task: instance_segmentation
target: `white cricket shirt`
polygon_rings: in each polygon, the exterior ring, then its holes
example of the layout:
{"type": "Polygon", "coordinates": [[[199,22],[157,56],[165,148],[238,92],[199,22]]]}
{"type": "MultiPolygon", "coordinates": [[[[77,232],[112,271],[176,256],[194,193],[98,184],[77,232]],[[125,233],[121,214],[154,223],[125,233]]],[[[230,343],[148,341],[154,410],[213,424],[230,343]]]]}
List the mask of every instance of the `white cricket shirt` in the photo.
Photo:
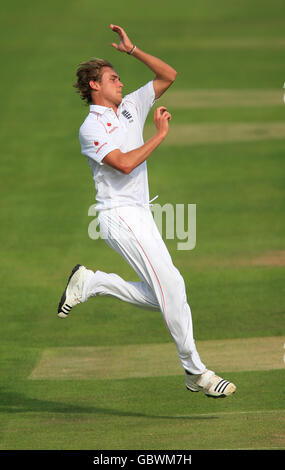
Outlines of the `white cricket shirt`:
{"type": "Polygon", "coordinates": [[[81,148],[81,153],[87,157],[92,173],[96,191],[97,211],[125,205],[144,205],[149,203],[149,193],[146,160],[127,175],[102,162],[105,156],[114,149],[119,149],[124,153],[135,149],[143,145],[143,128],[148,113],[155,101],[155,94],[152,80],[142,87],[124,97],[117,111],[117,116],[112,108],[96,105],[90,105],[90,111],[80,128],[79,137],[81,148]]]}

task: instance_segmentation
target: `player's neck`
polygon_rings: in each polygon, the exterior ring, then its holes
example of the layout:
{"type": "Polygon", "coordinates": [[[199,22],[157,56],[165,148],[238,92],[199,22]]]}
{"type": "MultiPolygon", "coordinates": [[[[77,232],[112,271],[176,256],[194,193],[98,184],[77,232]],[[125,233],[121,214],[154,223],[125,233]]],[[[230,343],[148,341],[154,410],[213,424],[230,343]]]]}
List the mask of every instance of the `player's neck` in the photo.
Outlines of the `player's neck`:
{"type": "Polygon", "coordinates": [[[104,106],[105,107],[112,108],[116,115],[117,115],[118,105],[115,104],[99,96],[97,97],[93,97],[93,99],[92,101],[94,105],[104,106]]]}

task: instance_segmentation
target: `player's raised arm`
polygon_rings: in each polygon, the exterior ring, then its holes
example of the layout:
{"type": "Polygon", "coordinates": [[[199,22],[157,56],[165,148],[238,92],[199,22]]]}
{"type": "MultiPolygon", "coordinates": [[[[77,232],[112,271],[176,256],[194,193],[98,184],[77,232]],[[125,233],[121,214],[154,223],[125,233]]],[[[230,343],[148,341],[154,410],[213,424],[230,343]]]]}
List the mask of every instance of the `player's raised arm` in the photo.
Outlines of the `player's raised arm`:
{"type": "Polygon", "coordinates": [[[118,34],[119,38],[119,44],[113,42],[112,46],[121,52],[127,53],[133,56],[139,60],[152,70],[155,74],[154,83],[155,99],[159,98],[169,87],[174,81],[176,77],[177,73],[175,69],[160,59],[149,54],[143,51],[136,46],[130,39],[124,29],[119,26],[111,24],[110,27],[114,32],[118,34]]]}

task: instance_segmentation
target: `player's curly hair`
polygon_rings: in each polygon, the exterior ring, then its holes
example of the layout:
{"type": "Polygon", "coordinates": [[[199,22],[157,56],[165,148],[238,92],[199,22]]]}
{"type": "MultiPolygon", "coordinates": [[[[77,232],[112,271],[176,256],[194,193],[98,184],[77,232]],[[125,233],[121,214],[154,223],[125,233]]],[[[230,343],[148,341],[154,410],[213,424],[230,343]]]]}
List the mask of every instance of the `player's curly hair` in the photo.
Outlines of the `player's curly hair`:
{"type": "Polygon", "coordinates": [[[77,77],[77,82],[73,85],[77,90],[77,91],[81,97],[86,103],[88,105],[92,103],[91,92],[91,88],[89,84],[90,80],[101,81],[103,67],[109,67],[114,68],[110,62],[106,60],[97,58],[92,59],[82,63],[78,66],[76,73],[77,77]]]}

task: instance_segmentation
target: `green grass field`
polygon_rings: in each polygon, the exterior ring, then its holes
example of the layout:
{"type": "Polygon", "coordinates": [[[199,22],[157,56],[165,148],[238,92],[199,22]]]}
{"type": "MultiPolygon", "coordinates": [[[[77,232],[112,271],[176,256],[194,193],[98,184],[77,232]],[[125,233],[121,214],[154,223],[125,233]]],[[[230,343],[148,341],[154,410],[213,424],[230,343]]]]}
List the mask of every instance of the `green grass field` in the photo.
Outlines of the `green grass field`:
{"type": "MultiPolygon", "coordinates": [[[[1,327],[0,450],[168,449],[285,449],[284,416],[284,364],[285,324],[284,320],[285,244],[284,196],[285,106],[283,99],[285,76],[285,6],[282,0],[258,1],[195,0],[144,2],[108,2],[99,6],[90,0],[7,3],[1,15],[1,228],[1,327]],[[214,362],[206,364],[236,383],[237,393],[226,400],[211,400],[203,395],[187,392],[174,347],[160,314],[138,309],[110,298],[96,298],[78,306],[66,321],[59,320],[56,315],[58,302],[70,270],[77,263],[137,280],[129,266],[101,240],[94,241],[88,237],[89,209],[95,197],[89,166],[79,152],[78,129],[88,110],[72,88],[78,63],[93,57],[108,57],[120,74],[126,94],[152,78],[152,74],[133,58],[119,53],[109,45],[115,38],[109,27],[111,22],[125,27],[133,41],[143,49],[169,62],[178,72],[177,81],[157,105],[167,104],[173,116],[169,136],[150,158],[148,166],[151,198],[159,193],[159,204],[197,204],[197,244],[193,251],[177,251],[177,240],[166,240],[169,250],[185,281],[193,318],[195,336],[202,356],[214,362]],[[132,360],[141,357],[139,366],[132,360]]],[[[146,134],[152,131],[152,113],[147,120],[146,134]]]]}

